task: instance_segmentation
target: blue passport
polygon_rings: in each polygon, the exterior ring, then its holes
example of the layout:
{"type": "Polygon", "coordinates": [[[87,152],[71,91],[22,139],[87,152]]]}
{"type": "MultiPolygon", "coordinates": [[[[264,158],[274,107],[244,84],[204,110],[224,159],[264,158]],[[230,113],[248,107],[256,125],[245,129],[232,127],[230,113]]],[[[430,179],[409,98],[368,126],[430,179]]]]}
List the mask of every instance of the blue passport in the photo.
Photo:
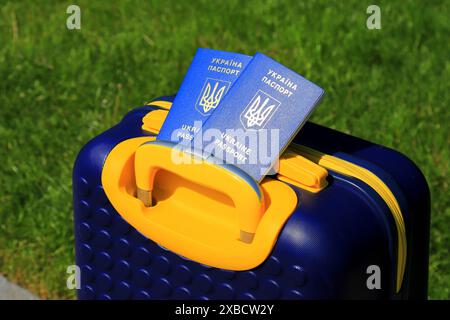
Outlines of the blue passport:
{"type": "Polygon", "coordinates": [[[216,160],[237,166],[246,172],[259,183],[266,174],[271,174],[277,172],[277,161],[279,156],[288,145],[306,121],[324,94],[323,89],[279,63],[261,53],[257,53],[220,103],[216,110],[208,119],[203,126],[201,131],[194,138],[194,148],[201,149],[208,155],[213,155],[216,160]]]}
{"type": "Polygon", "coordinates": [[[219,102],[225,96],[232,85],[242,72],[252,57],[246,55],[209,49],[199,48],[196,53],[179,90],[174,100],[171,108],[157,137],[158,140],[163,140],[178,143],[190,143],[196,133],[200,131],[203,123],[219,106],[219,102]]]}

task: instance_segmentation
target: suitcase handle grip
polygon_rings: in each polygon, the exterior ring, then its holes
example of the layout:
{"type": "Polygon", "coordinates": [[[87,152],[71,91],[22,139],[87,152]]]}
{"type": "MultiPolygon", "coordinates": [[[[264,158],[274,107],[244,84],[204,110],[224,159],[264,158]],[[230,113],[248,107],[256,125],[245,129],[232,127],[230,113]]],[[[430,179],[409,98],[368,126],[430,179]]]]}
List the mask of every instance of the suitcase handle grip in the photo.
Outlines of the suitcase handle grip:
{"type": "MultiPolygon", "coordinates": [[[[177,166],[176,174],[164,171],[165,163],[171,160],[170,154],[164,155],[155,149],[160,148],[163,153],[170,152],[170,147],[163,151],[163,146],[153,146],[151,157],[157,157],[163,162],[154,162],[161,168],[154,179],[154,195],[157,202],[154,207],[146,207],[136,196],[136,174],[135,162],[136,150],[140,149],[145,142],[154,141],[155,137],[145,136],[125,140],[116,145],[110,152],[104,162],[101,179],[105,194],[113,207],[126,223],[132,226],[141,234],[162,247],[190,260],[212,267],[229,270],[250,270],[262,264],[271,253],[281,230],[298,206],[297,192],[285,183],[266,177],[259,185],[264,196],[264,212],[258,223],[255,236],[251,244],[239,240],[239,220],[249,216],[240,200],[236,198],[244,192],[250,193],[250,198],[241,198],[252,203],[256,208],[259,204],[259,194],[248,185],[241,181],[245,175],[229,172],[233,168],[222,168],[218,165],[208,163],[197,165],[185,165],[204,171],[208,181],[200,180],[200,182],[212,184],[214,189],[227,188],[218,192],[208,187],[201,186],[178,176],[181,166],[177,166]],[[233,184],[234,190],[226,184],[233,184]],[[234,205],[232,200],[239,204],[234,205]],[[229,181],[234,179],[239,182],[229,181]]],[[[191,180],[196,172],[182,173],[191,180]]]]}
{"type": "Polygon", "coordinates": [[[212,157],[204,157],[197,153],[189,151],[172,143],[157,141],[150,141],[140,146],[135,153],[135,176],[137,188],[137,197],[143,201],[144,205],[148,207],[153,206],[152,194],[155,187],[155,177],[160,170],[164,170],[204,187],[208,190],[225,194],[232,201],[237,213],[237,219],[240,231],[240,240],[247,243],[251,243],[261,218],[265,210],[264,205],[263,194],[258,183],[243,171],[234,166],[223,164],[217,164],[212,157]]]}

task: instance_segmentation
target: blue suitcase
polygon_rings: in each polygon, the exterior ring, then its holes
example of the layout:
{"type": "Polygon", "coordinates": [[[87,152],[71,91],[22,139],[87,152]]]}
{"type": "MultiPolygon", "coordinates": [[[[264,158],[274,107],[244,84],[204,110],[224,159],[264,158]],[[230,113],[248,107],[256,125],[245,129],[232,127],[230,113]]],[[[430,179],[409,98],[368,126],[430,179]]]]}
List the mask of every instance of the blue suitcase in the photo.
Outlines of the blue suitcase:
{"type": "MultiPolygon", "coordinates": [[[[128,198],[134,197],[133,180],[121,181],[127,178],[130,162],[120,162],[116,156],[119,149],[131,141],[153,140],[171,104],[172,96],[160,98],[129,112],[120,123],[88,142],[79,153],[73,169],[73,190],[76,263],[81,273],[81,282],[78,291],[78,299],[348,299],[423,299],[427,298],[428,254],[430,207],[429,190],[424,176],[411,160],[396,151],[308,122],[301,130],[289,148],[290,154],[299,155],[299,161],[283,168],[284,173],[271,177],[269,182],[278,185],[281,191],[270,195],[269,209],[274,210],[293,197],[297,200],[290,213],[272,212],[256,233],[255,241],[260,247],[246,247],[236,238],[234,243],[222,247],[209,238],[198,235],[197,239],[171,238],[171,226],[141,226],[143,220],[129,222],[127,208],[116,201],[115,195],[106,184],[105,172],[118,178],[118,192],[128,192],[128,198]],[[244,248],[242,253],[226,248],[244,248]],[[319,170],[308,169],[311,164],[319,170]]],[[[182,207],[176,212],[162,212],[162,216],[176,215],[173,228],[179,228],[184,223],[189,224],[190,203],[186,203],[186,213],[182,207]]],[[[214,213],[204,209],[205,226],[214,213]]],[[[182,188],[188,192],[192,182],[186,181],[182,188]]],[[[172,197],[166,194],[165,203],[170,203],[172,197]]],[[[202,195],[192,193],[193,199],[202,195]]],[[[218,241],[223,234],[215,234],[218,241]]]]}

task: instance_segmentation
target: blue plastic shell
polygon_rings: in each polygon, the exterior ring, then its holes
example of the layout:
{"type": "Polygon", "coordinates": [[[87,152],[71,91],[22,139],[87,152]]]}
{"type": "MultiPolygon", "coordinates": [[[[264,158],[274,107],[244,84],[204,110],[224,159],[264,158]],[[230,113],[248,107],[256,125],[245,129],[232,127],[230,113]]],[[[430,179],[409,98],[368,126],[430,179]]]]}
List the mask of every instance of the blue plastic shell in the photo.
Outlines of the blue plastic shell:
{"type": "MultiPolygon", "coordinates": [[[[111,205],[104,192],[101,182],[101,173],[105,159],[114,146],[124,140],[148,134],[141,130],[142,117],[158,107],[144,106],[129,112],[120,123],[88,142],[81,150],[76,160],[73,173],[73,187],[76,263],[81,269],[81,287],[78,291],[79,299],[364,299],[389,299],[426,298],[427,288],[429,221],[429,190],[422,173],[408,158],[393,150],[308,122],[300,132],[295,142],[347,160],[367,168],[378,175],[393,191],[402,209],[406,225],[408,245],[407,267],[402,289],[398,295],[394,290],[396,258],[396,231],[394,222],[388,207],[377,193],[361,181],[330,171],[329,186],[319,193],[314,194],[292,186],[300,198],[298,206],[283,228],[270,256],[263,264],[252,270],[236,272],[212,268],[184,258],[163,248],[143,236],[120,217],[111,205]],[[366,271],[369,265],[377,265],[381,270],[381,290],[369,290],[365,282],[369,276],[366,271]]],[[[170,102],[173,97],[163,97],[170,102]]]]}

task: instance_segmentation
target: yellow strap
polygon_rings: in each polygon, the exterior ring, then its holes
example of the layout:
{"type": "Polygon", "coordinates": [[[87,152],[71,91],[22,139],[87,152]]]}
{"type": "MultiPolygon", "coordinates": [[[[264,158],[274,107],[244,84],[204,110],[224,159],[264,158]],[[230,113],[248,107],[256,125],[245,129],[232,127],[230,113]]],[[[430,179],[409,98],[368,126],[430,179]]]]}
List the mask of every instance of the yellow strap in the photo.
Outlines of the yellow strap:
{"type": "Polygon", "coordinates": [[[407,243],[405,225],[402,213],[399,205],[394,195],[386,184],[372,172],[364,168],[347,161],[328,155],[304,146],[292,143],[289,148],[322,166],[330,170],[359,179],[367,184],[379,194],[389,207],[394,218],[397,230],[398,240],[397,270],[396,291],[400,291],[402,283],[406,265],[407,243]]]}
{"type": "Polygon", "coordinates": [[[316,193],[324,189],[328,184],[327,179],[328,173],[326,169],[321,166],[291,150],[287,149],[280,157],[277,179],[294,185],[300,188],[316,193]]]}
{"type": "Polygon", "coordinates": [[[171,106],[172,106],[172,102],[160,100],[156,100],[158,101],[152,101],[147,103],[146,105],[157,106],[164,109],[169,110],[170,110],[171,106]]]}
{"type": "Polygon", "coordinates": [[[162,125],[163,124],[168,113],[168,110],[159,109],[149,112],[142,120],[142,129],[149,132],[154,134],[158,134],[162,125]]]}

